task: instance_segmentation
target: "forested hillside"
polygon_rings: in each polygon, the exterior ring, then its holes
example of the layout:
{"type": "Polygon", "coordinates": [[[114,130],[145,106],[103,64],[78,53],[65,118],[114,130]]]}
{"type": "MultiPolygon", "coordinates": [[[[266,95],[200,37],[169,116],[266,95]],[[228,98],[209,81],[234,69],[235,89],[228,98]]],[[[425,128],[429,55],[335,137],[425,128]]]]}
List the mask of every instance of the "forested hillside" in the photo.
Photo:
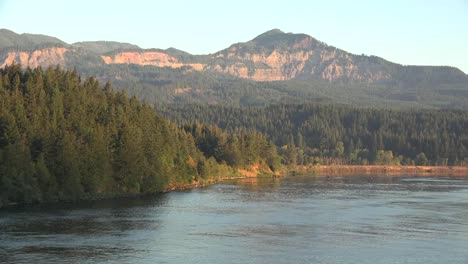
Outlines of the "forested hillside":
{"type": "Polygon", "coordinates": [[[265,107],[238,108],[232,107],[194,105],[160,106],[162,113],[182,124],[196,121],[207,124],[214,124],[228,131],[234,131],[240,128],[253,129],[263,133],[279,147],[285,164],[365,164],[422,165],[468,165],[468,111],[450,110],[411,110],[405,111],[355,107],[339,105],[303,104],[299,105],[277,105],[265,107]]]}
{"type": "Polygon", "coordinates": [[[209,127],[199,125],[192,128],[180,129],[172,122],[156,114],[153,108],[139,102],[133,97],[127,97],[125,91],[114,92],[109,82],[102,87],[93,77],[82,80],[75,71],[64,71],[58,67],[45,70],[39,68],[22,70],[20,65],[13,65],[0,70],[0,206],[11,203],[26,203],[47,201],[72,200],[130,194],[159,192],[173,187],[205,182],[235,174],[237,168],[247,168],[252,165],[263,166],[266,171],[278,169],[279,161],[275,148],[261,135],[252,131],[241,130],[228,134],[213,126],[209,127]]]}

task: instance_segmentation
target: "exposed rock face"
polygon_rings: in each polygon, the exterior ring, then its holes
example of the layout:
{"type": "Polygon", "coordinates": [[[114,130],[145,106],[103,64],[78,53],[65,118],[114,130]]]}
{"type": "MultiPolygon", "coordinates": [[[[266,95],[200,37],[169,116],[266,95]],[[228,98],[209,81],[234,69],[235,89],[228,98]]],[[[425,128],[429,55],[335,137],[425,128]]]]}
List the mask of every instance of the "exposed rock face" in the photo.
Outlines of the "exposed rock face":
{"type": "Polygon", "coordinates": [[[369,61],[359,62],[357,61],[356,56],[340,51],[334,50],[336,51],[322,51],[320,55],[321,60],[319,65],[316,65],[310,73],[314,74],[321,65],[326,67],[319,73],[321,78],[325,80],[332,81],[338,80],[344,78],[351,80],[357,80],[370,82],[390,79],[391,75],[378,68],[377,65],[373,65],[369,61]]]}
{"type": "MultiPolygon", "coordinates": [[[[300,51],[292,53],[275,50],[269,54],[264,52],[260,53],[247,53],[240,55],[235,53],[235,49],[231,49],[227,55],[227,59],[234,59],[239,62],[224,67],[220,65],[215,65],[212,69],[219,72],[222,72],[240,77],[258,81],[268,81],[289,80],[294,78],[297,74],[303,70],[305,64],[312,52],[313,51],[300,51]],[[253,65],[249,68],[248,64],[253,65]]],[[[225,55],[218,55],[218,58],[223,58],[225,55]]]]}
{"type": "Polygon", "coordinates": [[[106,64],[135,64],[144,66],[149,65],[159,67],[163,67],[180,68],[184,66],[188,66],[195,70],[199,71],[203,70],[205,65],[200,63],[180,63],[176,58],[172,57],[165,53],[161,52],[149,51],[144,52],[124,52],[118,53],[112,56],[100,56],[106,64]]]}
{"type": "Polygon", "coordinates": [[[30,66],[28,67],[34,68],[39,66],[46,67],[50,65],[65,65],[65,53],[69,50],[65,48],[61,48],[53,47],[30,52],[22,51],[11,51],[7,53],[7,56],[0,67],[3,68],[7,65],[11,64],[14,62],[19,63],[25,66],[30,66]]]}

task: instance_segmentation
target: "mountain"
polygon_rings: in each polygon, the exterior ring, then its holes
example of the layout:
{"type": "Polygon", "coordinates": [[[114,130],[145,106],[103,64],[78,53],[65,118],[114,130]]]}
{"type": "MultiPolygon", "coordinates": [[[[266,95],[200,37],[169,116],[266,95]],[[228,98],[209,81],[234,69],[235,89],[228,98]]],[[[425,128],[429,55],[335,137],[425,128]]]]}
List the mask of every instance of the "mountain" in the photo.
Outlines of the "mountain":
{"type": "Polygon", "coordinates": [[[305,34],[299,34],[285,33],[276,29],[260,35],[252,40],[245,43],[237,43],[226,49],[215,54],[215,58],[220,58],[222,62],[215,69],[244,78],[260,81],[270,81],[300,79],[321,79],[331,81],[342,79],[376,81],[388,79],[392,76],[379,65],[387,62],[383,60],[368,57],[364,59],[327,45],[305,34]]]}
{"type": "Polygon", "coordinates": [[[0,30],[0,67],[4,67],[14,61],[30,67],[57,65],[68,68],[74,68],[84,75],[92,75],[103,81],[112,80],[118,89],[123,89],[150,103],[199,103],[245,105],[264,105],[274,103],[314,101],[372,105],[376,106],[407,107],[468,108],[468,76],[457,68],[442,66],[405,66],[374,56],[355,55],[326,44],[307,35],[288,33],[275,29],[264,33],[247,42],[237,43],[214,54],[202,55],[195,55],[173,48],[165,49],[143,49],[133,44],[103,41],[68,44],[57,39],[41,35],[23,34],[19,35],[9,30],[0,30]]]}

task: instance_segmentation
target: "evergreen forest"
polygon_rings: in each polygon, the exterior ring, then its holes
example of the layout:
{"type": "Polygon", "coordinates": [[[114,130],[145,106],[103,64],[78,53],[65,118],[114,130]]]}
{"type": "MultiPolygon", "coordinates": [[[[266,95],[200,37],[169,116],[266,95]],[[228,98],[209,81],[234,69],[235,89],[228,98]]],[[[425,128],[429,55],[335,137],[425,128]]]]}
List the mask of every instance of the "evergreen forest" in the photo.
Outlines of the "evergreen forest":
{"type": "Polygon", "coordinates": [[[64,70],[59,67],[23,69],[18,63],[0,70],[0,207],[7,204],[66,201],[159,192],[173,188],[205,183],[222,178],[235,176],[239,168],[247,168],[256,165],[271,173],[279,169],[280,161],[275,146],[261,134],[253,130],[241,129],[227,133],[215,126],[194,125],[180,128],[174,123],[156,113],[153,108],[140,102],[134,97],[127,96],[125,91],[115,92],[110,83],[102,85],[94,78],[83,79],[73,70],[64,70]]]}
{"type": "Polygon", "coordinates": [[[299,104],[273,105],[265,107],[237,107],[194,105],[167,105],[158,107],[162,113],[181,124],[196,122],[216,125],[227,131],[235,131],[240,128],[256,130],[264,134],[276,144],[283,158],[283,164],[316,164],[331,165],[348,164],[365,165],[369,164],[384,165],[435,165],[439,166],[456,165],[468,166],[468,110],[399,110],[376,108],[367,108],[345,105],[308,103],[310,104],[299,104]]]}

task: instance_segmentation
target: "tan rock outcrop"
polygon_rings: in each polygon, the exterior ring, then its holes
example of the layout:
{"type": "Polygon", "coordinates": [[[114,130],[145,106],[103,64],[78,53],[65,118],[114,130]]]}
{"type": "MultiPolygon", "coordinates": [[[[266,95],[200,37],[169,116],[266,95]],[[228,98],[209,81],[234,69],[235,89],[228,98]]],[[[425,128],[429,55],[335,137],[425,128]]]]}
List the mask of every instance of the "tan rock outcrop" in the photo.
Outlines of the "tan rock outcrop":
{"type": "Polygon", "coordinates": [[[49,48],[38,50],[32,52],[20,51],[14,51],[8,52],[7,57],[2,63],[0,68],[4,68],[6,65],[10,65],[14,62],[19,63],[26,67],[27,66],[34,68],[39,66],[46,67],[52,65],[65,65],[65,53],[69,50],[65,48],[61,48],[53,47],[54,48],[49,48]]]}
{"type": "Polygon", "coordinates": [[[106,64],[127,64],[148,65],[160,67],[164,67],[179,68],[186,66],[190,67],[194,70],[199,71],[203,70],[205,65],[200,63],[191,63],[187,64],[185,63],[181,63],[175,58],[165,53],[161,52],[151,51],[145,52],[124,52],[116,54],[112,56],[100,56],[106,64]]]}
{"type": "MultiPolygon", "coordinates": [[[[263,53],[256,54],[248,53],[241,55],[237,54],[235,48],[231,48],[226,57],[229,58],[238,60],[239,62],[228,66],[222,67],[219,65],[212,67],[213,70],[257,81],[269,81],[288,80],[293,79],[296,75],[302,71],[307,61],[312,53],[312,51],[298,51],[293,53],[285,52],[280,52],[276,50],[269,54],[263,53]],[[246,63],[254,65],[254,67],[249,69],[246,63]]],[[[217,57],[221,57],[219,54],[217,57]]]]}

